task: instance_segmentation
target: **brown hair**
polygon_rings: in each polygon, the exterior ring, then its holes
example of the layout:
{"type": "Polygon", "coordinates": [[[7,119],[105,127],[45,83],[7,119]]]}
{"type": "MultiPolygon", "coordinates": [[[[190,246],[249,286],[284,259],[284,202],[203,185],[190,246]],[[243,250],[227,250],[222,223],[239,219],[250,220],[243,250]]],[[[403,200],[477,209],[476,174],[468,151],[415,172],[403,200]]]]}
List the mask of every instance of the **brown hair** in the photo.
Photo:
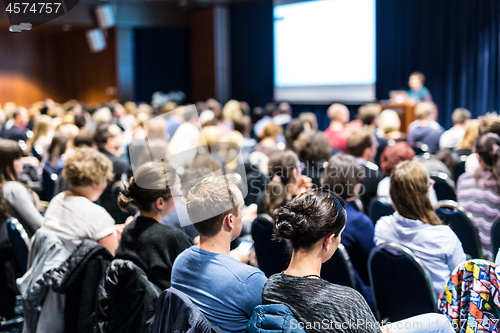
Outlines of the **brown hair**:
{"type": "Polygon", "coordinates": [[[331,157],[332,153],[332,149],[329,141],[322,132],[316,131],[311,131],[311,132],[302,134],[297,141],[296,148],[298,155],[302,161],[309,161],[313,163],[317,163],[323,161],[327,161],[331,157]]]}
{"type": "Polygon", "coordinates": [[[474,151],[480,156],[483,163],[481,163],[479,168],[475,171],[474,178],[478,181],[481,177],[481,173],[484,172],[488,173],[487,178],[491,179],[495,179],[497,183],[498,189],[500,189],[500,138],[498,134],[492,133],[488,133],[479,137],[476,141],[474,147],[474,151]]]}
{"type": "Polygon", "coordinates": [[[140,211],[147,212],[151,211],[153,203],[160,197],[167,201],[172,197],[172,188],[175,184],[176,178],[176,171],[170,166],[165,167],[162,162],[150,162],[141,166],[134,172],[134,176],[130,178],[129,186],[122,184],[120,193],[118,199],[118,205],[123,211],[127,211],[132,205],[140,211]]]}
{"type": "Polygon", "coordinates": [[[475,141],[479,135],[479,120],[475,119],[471,119],[467,124],[464,136],[462,140],[457,147],[459,149],[472,149],[475,141]]]}
{"type": "Polygon", "coordinates": [[[268,137],[277,136],[283,132],[283,130],[281,126],[275,124],[271,121],[267,122],[269,123],[266,123],[262,132],[259,136],[259,140],[260,138],[261,140],[268,137]]]}
{"type": "Polygon", "coordinates": [[[56,131],[53,138],[51,143],[48,149],[48,156],[51,168],[54,168],[57,161],[66,151],[67,145],[70,138],[68,134],[58,131],[56,131]]]}
{"type": "Polygon", "coordinates": [[[0,184],[9,181],[17,181],[18,179],[14,166],[14,161],[18,159],[23,157],[23,152],[18,143],[15,141],[3,139],[0,139],[0,184]]]}
{"type": "Polygon", "coordinates": [[[83,147],[81,148],[75,148],[66,161],[66,164],[62,172],[63,177],[70,185],[77,186],[90,186],[95,188],[99,188],[105,183],[106,179],[113,179],[113,167],[111,161],[103,154],[92,148],[83,147]]]}
{"type": "Polygon", "coordinates": [[[380,104],[370,103],[372,104],[366,104],[361,106],[358,110],[358,118],[362,121],[363,125],[367,125],[369,126],[373,124],[381,112],[382,108],[380,104]]]}
{"type": "Polygon", "coordinates": [[[361,157],[366,148],[372,147],[372,136],[375,134],[371,128],[364,126],[353,131],[350,135],[347,141],[347,147],[350,154],[356,157],[361,157]]]}
{"type": "Polygon", "coordinates": [[[464,108],[457,108],[453,111],[452,116],[452,121],[453,125],[462,124],[463,124],[472,117],[470,111],[464,108]]]}
{"type": "Polygon", "coordinates": [[[482,135],[488,133],[495,133],[499,135],[500,135],[500,116],[496,114],[492,113],[494,114],[488,114],[484,116],[479,118],[480,123],[479,126],[479,135],[482,135]]]}
{"type": "Polygon", "coordinates": [[[421,72],[416,71],[412,73],[411,73],[409,77],[410,79],[413,76],[417,76],[420,80],[423,86],[425,82],[426,77],[425,79],[424,73],[423,75],[421,72]]]}
{"type": "Polygon", "coordinates": [[[266,200],[265,205],[265,210],[268,215],[273,216],[275,209],[283,205],[286,201],[291,199],[292,193],[288,193],[289,185],[292,180],[293,169],[297,169],[297,165],[299,162],[298,156],[291,150],[286,150],[288,151],[277,152],[270,157],[268,164],[270,181],[267,186],[266,200]]]}
{"type": "Polygon", "coordinates": [[[348,199],[356,196],[355,189],[356,185],[361,183],[365,178],[365,172],[363,167],[359,164],[353,156],[342,154],[336,154],[329,159],[328,165],[323,172],[321,178],[321,185],[344,199],[348,199]]]}
{"type": "Polygon", "coordinates": [[[393,170],[390,177],[390,196],[397,212],[402,216],[409,219],[418,220],[431,225],[440,225],[441,222],[435,213],[428,197],[429,179],[428,172],[420,162],[416,161],[403,161],[396,166],[393,170]]]}

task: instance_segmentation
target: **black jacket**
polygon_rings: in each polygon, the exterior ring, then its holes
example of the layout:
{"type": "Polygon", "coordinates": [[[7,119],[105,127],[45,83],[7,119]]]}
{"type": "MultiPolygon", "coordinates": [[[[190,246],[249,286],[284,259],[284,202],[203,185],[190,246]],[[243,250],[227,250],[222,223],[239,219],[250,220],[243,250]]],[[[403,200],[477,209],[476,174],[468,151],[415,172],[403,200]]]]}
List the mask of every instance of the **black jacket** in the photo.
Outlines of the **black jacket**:
{"type": "Polygon", "coordinates": [[[84,240],[73,252],[69,258],[57,269],[53,272],[53,290],[66,295],[64,315],[65,327],[65,332],[87,332],[89,327],[88,321],[92,313],[95,311],[98,285],[111,261],[113,258],[112,254],[105,248],[94,241],[90,240],[84,240]]]}
{"type": "Polygon", "coordinates": [[[16,284],[16,278],[22,277],[22,271],[16,260],[14,251],[8,234],[6,221],[1,221],[0,224],[0,317],[10,318],[15,316],[16,314],[14,310],[16,301],[16,297],[19,293],[16,284]]]}
{"type": "Polygon", "coordinates": [[[145,332],[154,314],[156,301],[161,292],[159,288],[148,280],[144,271],[128,260],[115,259],[111,263],[108,268],[105,275],[99,284],[98,291],[97,309],[91,320],[94,333],[126,333],[130,332],[137,333],[145,332]]]}
{"type": "Polygon", "coordinates": [[[214,333],[221,332],[218,327],[213,327],[201,312],[186,295],[179,291],[172,288],[169,288],[162,293],[158,299],[156,307],[156,311],[151,324],[147,333],[169,333],[173,332],[192,333],[214,333]]]}

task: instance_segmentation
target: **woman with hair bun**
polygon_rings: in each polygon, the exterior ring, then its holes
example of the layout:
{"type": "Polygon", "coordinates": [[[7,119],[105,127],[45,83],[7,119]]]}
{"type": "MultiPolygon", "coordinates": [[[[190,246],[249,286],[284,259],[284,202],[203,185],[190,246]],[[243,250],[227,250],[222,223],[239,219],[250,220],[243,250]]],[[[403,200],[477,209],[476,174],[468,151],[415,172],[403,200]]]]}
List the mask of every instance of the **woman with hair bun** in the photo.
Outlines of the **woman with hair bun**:
{"type": "MultiPolygon", "coordinates": [[[[379,333],[388,331],[379,325],[364,298],[355,290],[349,287],[333,284],[322,279],[320,275],[322,264],[331,258],[341,241],[341,236],[346,223],[346,213],[343,199],[323,188],[308,191],[296,197],[274,212],[276,222],[275,237],[290,240],[293,248],[292,260],[286,270],[270,277],[263,288],[262,297],[263,305],[284,304],[290,309],[294,317],[289,324],[303,327],[306,332],[374,332],[379,333]]],[[[392,333],[429,332],[454,332],[447,318],[440,314],[423,314],[392,324],[392,333]],[[437,329],[431,330],[429,322],[437,323],[437,329]],[[397,331],[397,327],[405,328],[397,331]]]]}
{"type": "Polygon", "coordinates": [[[474,172],[466,172],[459,177],[457,184],[457,200],[459,205],[463,207],[466,211],[472,214],[472,220],[478,231],[483,254],[487,260],[493,260],[496,253],[492,253],[490,232],[493,224],[500,216],[500,137],[494,133],[488,133],[479,137],[476,141],[472,152],[477,154],[479,162],[479,168],[474,172]]]}
{"type": "Polygon", "coordinates": [[[160,223],[164,217],[175,210],[174,200],[180,197],[180,179],[172,167],[165,168],[161,162],[151,162],[143,165],[135,171],[128,186],[122,185],[122,192],[118,198],[118,206],[125,211],[132,207],[138,210],[139,214],[136,219],[126,226],[122,233],[119,247],[116,252],[115,257],[120,259],[129,260],[145,271],[150,281],[163,290],[170,287],[170,282],[172,266],[175,259],[181,252],[193,245],[192,240],[181,230],[160,223]]]}

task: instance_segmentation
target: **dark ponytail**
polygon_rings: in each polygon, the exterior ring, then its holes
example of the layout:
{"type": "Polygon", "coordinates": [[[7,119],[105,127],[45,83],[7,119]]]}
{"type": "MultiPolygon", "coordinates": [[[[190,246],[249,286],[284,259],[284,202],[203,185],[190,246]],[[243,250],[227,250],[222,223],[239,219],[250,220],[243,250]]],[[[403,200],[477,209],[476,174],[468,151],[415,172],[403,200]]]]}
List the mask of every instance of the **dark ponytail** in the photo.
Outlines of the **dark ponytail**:
{"type": "Polygon", "coordinates": [[[500,192],[500,138],[498,134],[494,133],[487,133],[477,138],[474,146],[474,150],[481,158],[482,162],[480,168],[476,171],[475,176],[477,182],[481,176],[480,175],[481,172],[486,172],[491,174],[490,178],[494,178],[497,183],[498,189],[500,192]]]}
{"type": "Polygon", "coordinates": [[[283,205],[288,200],[292,199],[291,186],[292,177],[293,173],[293,169],[297,169],[297,164],[300,162],[297,156],[292,150],[288,150],[280,152],[274,154],[270,157],[268,165],[270,181],[267,186],[266,200],[265,205],[265,210],[267,214],[273,217],[275,209],[283,205]]]}
{"type": "Polygon", "coordinates": [[[118,197],[118,205],[123,211],[127,211],[132,206],[136,208],[140,211],[148,212],[152,210],[154,202],[160,197],[168,201],[172,196],[171,190],[176,180],[177,176],[175,170],[169,166],[165,168],[163,164],[159,162],[151,162],[143,165],[134,172],[135,176],[130,178],[130,182],[128,186],[122,183],[121,192],[118,197]]]}
{"type": "Polygon", "coordinates": [[[321,188],[308,191],[299,195],[279,208],[275,210],[275,238],[279,240],[286,239],[290,239],[294,250],[301,249],[309,250],[312,246],[325,237],[333,235],[338,236],[345,225],[346,219],[345,205],[344,200],[327,190],[321,188]]]}

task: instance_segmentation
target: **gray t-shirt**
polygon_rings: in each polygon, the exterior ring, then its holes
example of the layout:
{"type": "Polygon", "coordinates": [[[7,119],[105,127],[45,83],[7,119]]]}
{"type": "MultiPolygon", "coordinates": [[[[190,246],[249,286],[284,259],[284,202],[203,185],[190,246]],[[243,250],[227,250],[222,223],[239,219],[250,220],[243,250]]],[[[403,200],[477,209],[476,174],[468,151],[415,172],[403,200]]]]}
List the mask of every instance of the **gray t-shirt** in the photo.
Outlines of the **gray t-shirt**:
{"type": "Polygon", "coordinates": [[[380,333],[380,326],[363,297],[355,289],[330,283],[322,279],[289,276],[283,273],[278,273],[269,278],[263,289],[262,298],[263,305],[274,304],[283,304],[288,305],[298,323],[292,323],[304,328],[308,332],[375,332],[380,333]]]}

